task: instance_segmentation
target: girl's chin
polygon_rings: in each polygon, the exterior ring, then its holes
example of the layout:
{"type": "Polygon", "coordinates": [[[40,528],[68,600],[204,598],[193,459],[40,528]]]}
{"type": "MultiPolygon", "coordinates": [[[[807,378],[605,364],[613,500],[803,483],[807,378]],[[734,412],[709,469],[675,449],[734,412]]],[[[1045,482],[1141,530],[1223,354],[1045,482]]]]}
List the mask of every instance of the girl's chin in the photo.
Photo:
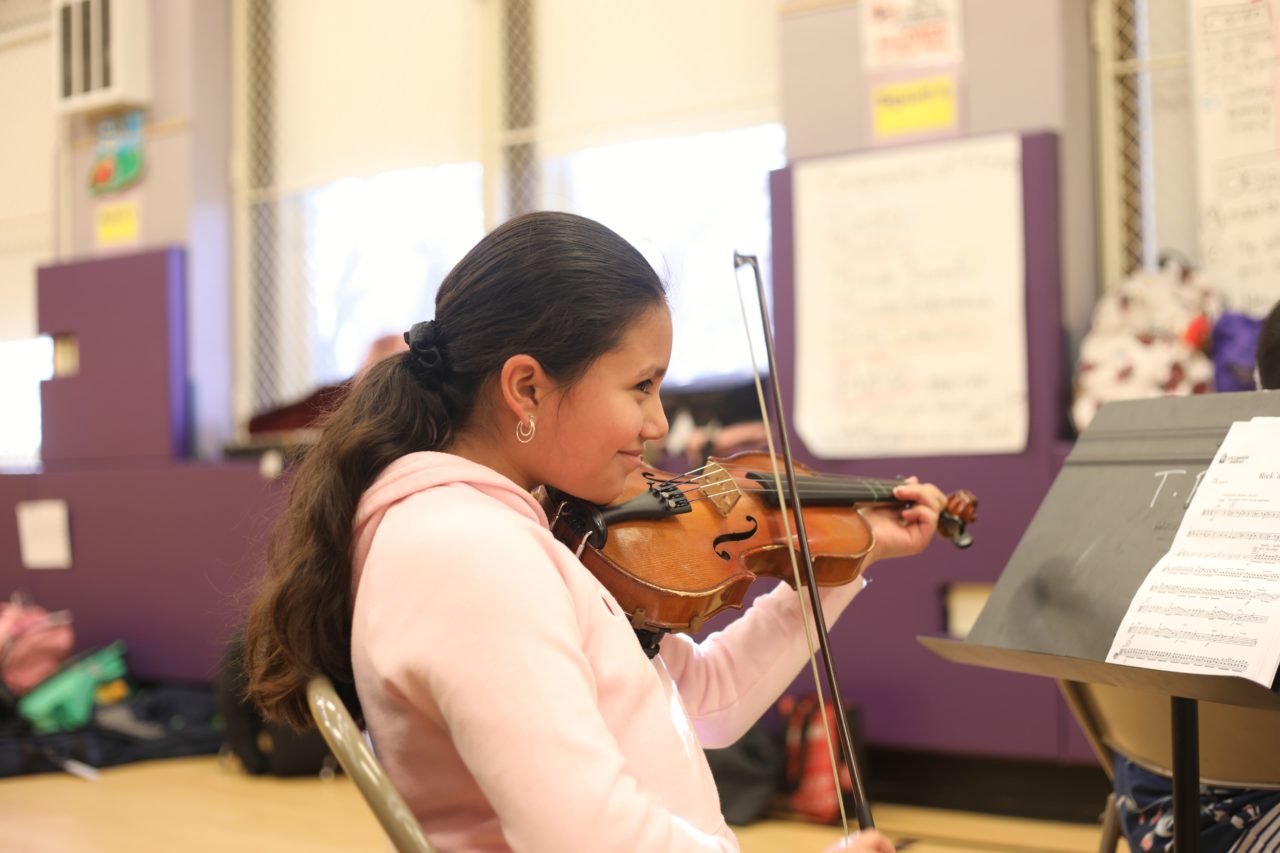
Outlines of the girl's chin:
{"type": "Polygon", "coordinates": [[[619,482],[608,486],[601,486],[588,490],[584,489],[580,492],[568,492],[579,499],[601,506],[608,506],[616,503],[623,493],[623,484],[619,482]]]}

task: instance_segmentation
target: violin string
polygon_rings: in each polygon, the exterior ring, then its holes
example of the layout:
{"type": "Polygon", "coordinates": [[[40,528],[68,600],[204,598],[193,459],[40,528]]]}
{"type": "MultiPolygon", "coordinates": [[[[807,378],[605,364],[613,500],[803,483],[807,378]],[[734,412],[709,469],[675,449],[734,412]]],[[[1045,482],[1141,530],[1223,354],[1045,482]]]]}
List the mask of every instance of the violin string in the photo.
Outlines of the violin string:
{"type": "Polygon", "coordinates": [[[681,488],[677,489],[685,494],[702,489],[704,491],[709,488],[715,488],[724,485],[727,481],[721,480],[708,483],[691,482],[678,484],[681,488]]]}
{"type": "Polygon", "coordinates": [[[698,488],[706,486],[714,486],[722,484],[735,482],[732,477],[725,476],[714,479],[707,479],[709,480],[698,479],[686,481],[680,481],[680,485],[686,485],[692,488],[698,488]]]}
{"type": "MultiPolygon", "coordinates": [[[[797,485],[804,489],[837,494],[847,492],[852,487],[862,487],[873,494],[885,490],[891,491],[905,482],[900,480],[882,480],[862,478],[849,478],[831,482],[826,478],[815,478],[797,477],[797,485]]],[[[747,487],[759,490],[772,490],[772,484],[757,480],[747,480],[747,487]]],[[[697,484],[701,481],[697,479],[686,479],[684,475],[678,475],[662,482],[668,483],[697,484]]],[[[733,476],[725,476],[725,480],[733,480],[733,476]]],[[[782,481],[784,485],[789,481],[784,477],[782,481]]]]}
{"type": "MultiPolygon", "coordinates": [[[[843,482],[862,482],[893,486],[901,485],[905,482],[905,478],[876,478],[857,475],[823,474],[813,474],[797,476],[797,482],[815,481],[836,483],[843,482]]],[[[727,471],[752,473],[756,473],[767,476],[767,472],[762,472],[753,467],[742,465],[726,465],[722,463],[721,467],[727,471]]]]}
{"type": "Polygon", "coordinates": [[[709,500],[713,499],[734,493],[735,489],[731,489],[713,494],[711,493],[705,493],[699,497],[690,498],[690,503],[705,500],[709,500]]]}
{"type": "MultiPolygon", "coordinates": [[[[853,475],[811,475],[797,477],[797,483],[804,485],[815,485],[837,489],[846,488],[848,484],[866,485],[871,488],[885,488],[892,489],[905,483],[905,479],[901,478],[884,479],[853,475]]],[[[701,472],[713,466],[709,464],[670,478],[667,482],[688,482],[701,472]]],[[[740,465],[726,465],[720,462],[720,467],[731,478],[734,471],[744,471],[748,474],[755,473],[766,474],[751,467],[740,465]]],[[[786,484],[788,478],[782,477],[782,483],[786,484]]]]}
{"type": "MultiPolygon", "coordinates": [[[[829,487],[835,489],[846,488],[848,484],[864,485],[873,489],[881,487],[891,489],[903,484],[905,480],[901,478],[889,479],[874,478],[852,475],[811,475],[796,477],[797,484],[829,487]]],[[[681,483],[698,482],[700,473],[714,466],[711,462],[710,463],[670,477],[662,482],[671,483],[681,483]]],[[[743,465],[728,465],[718,463],[720,469],[728,479],[733,479],[732,471],[744,471],[748,474],[755,473],[765,476],[764,473],[743,465]]],[[[781,481],[785,484],[788,480],[784,477],[781,481]]]]}
{"type": "MultiPolygon", "coordinates": [[[[872,481],[863,490],[852,489],[848,486],[832,486],[820,483],[806,483],[801,486],[801,498],[813,500],[836,500],[842,502],[890,502],[896,500],[891,492],[887,493],[872,481]]],[[[737,491],[752,491],[773,494],[777,490],[770,484],[756,482],[742,487],[731,476],[706,483],[677,481],[673,479],[664,482],[678,486],[677,490],[686,495],[700,490],[706,495],[710,489],[725,489],[713,495],[717,497],[737,491]]]]}
{"type": "MultiPolygon", "coordinates": [[[[842,482],[827,482],[822,478],[797,478],[797,485],[807,491],[817,494],[843,494],[850,493],[851,488],[862,487],[865,493],[878,494],[885,490],[890,491],[904,483],[900,481],[887,481],[863,479],[852,479],[842,482]]],[[[686,479],[684,474],[660,482],[667,484],[685,485],[695,487],[702,485],[701,479],[686,479]]],[[[744,485],[748,489],[758,491],[774,491],[773,484],[760,481],[750,480],[744,485]]],[[[737,482],[731,475],[712,482],[737,482]]],[[[787,483],[786,477],[782,479],[783,485],[787,483]]]]}

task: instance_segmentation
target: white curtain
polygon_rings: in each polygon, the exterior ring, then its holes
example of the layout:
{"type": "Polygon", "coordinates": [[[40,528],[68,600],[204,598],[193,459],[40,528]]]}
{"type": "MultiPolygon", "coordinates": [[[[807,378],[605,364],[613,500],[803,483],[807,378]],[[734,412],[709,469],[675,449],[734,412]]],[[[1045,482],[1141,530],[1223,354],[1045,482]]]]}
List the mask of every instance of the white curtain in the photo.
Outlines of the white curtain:
{"type": "Polygon", "coordinates": [[[601,2],[597,0],[535,0],[536,109],[539,145],[543,156],[554,157],[587,147],[659,136],[675,136],[764,124],[780,117],[777,42],[778,0],[649,0],[645,2],[601,2]]]}
{"type": "Polygon", "coordinates": [[[278,0],[274,28],[276,190],[282,193],[323,186],[345,177],[366,176],[406,168],[481,161],[481,36],[479,4],[471,0],[379,0],[373,4],[343,0],[278,0]]]}

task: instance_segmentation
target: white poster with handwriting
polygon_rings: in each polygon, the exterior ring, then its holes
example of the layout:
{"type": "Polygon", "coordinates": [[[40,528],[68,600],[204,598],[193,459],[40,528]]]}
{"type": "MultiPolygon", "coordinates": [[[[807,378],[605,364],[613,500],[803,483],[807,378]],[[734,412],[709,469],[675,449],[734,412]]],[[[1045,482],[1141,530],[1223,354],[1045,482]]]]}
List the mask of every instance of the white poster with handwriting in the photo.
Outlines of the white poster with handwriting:
{"type": "Polygon", "coordinates": [[[1161,670],[1244,677],[1270,688],[1280,662],[1280,418],[1259,418],[1234,424],[1208,469],[1201,475],[1168,553],[1158,561],[1134,596],[1110,646],[1107,661],[1161,670]]]}
{"type": "Polygon", "coordinates": [[[960,0],[865,0],[861,4],[862,55],[864,67],[869,73],[933,65],[954,65],[963,62],[962,8],[960,0]]]}
{"type": "Polygon", "coordinates": [[[1193,96],[1196,120],[1196,155],[1200,260],[1206,277],[1224,292],[1230,307],[1262,315],[1280,298],[1280,0],[1192,0],[1190,20],[1193,96]]]}
{"type": "Polygon", "coordinates": [[[826,458],[909,456],[1022,452],[1027,444],[1028,420],[1023,209],[1020,138],[1010,135],[803,162],[793,167],[796,315],[796,429],[812,452],[826,458]]]}

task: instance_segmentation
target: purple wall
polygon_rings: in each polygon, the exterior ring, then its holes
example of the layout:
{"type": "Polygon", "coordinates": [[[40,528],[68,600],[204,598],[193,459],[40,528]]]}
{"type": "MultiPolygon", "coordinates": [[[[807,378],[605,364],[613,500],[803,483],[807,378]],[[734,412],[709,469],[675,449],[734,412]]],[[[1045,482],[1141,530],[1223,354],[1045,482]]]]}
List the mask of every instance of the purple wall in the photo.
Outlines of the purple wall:
{"type": "Polygon", "coordinates": [[[0,475],[0,597],[6,600],[13,591],[23,588],[26,573],[21,565],[15,506],[19,501],[33,499],[36,476],[30,475],[0,475]]]}
{"type": "Polygon", "coordinates": [[[4,588],[24,588],[45,608],[72,610],[78,650],[94,648],[124,639],[130,671],[137,677],[208,681],[213,677],[221,647],[244,611],[246,595],[262,564],[266,539],[279,497],[275,483],[264,481],[254,463],[215,465],[176,463],[151,467],[53,473],[20,477],[0,477],[0,497],[4,514],[12,517],[10,481],[27,481],[28,498],[66,500],[69,511],[73,565],[68,571],[10,570],[19,565],[16,536],[11,546],[0,536],[4,588]]]}

